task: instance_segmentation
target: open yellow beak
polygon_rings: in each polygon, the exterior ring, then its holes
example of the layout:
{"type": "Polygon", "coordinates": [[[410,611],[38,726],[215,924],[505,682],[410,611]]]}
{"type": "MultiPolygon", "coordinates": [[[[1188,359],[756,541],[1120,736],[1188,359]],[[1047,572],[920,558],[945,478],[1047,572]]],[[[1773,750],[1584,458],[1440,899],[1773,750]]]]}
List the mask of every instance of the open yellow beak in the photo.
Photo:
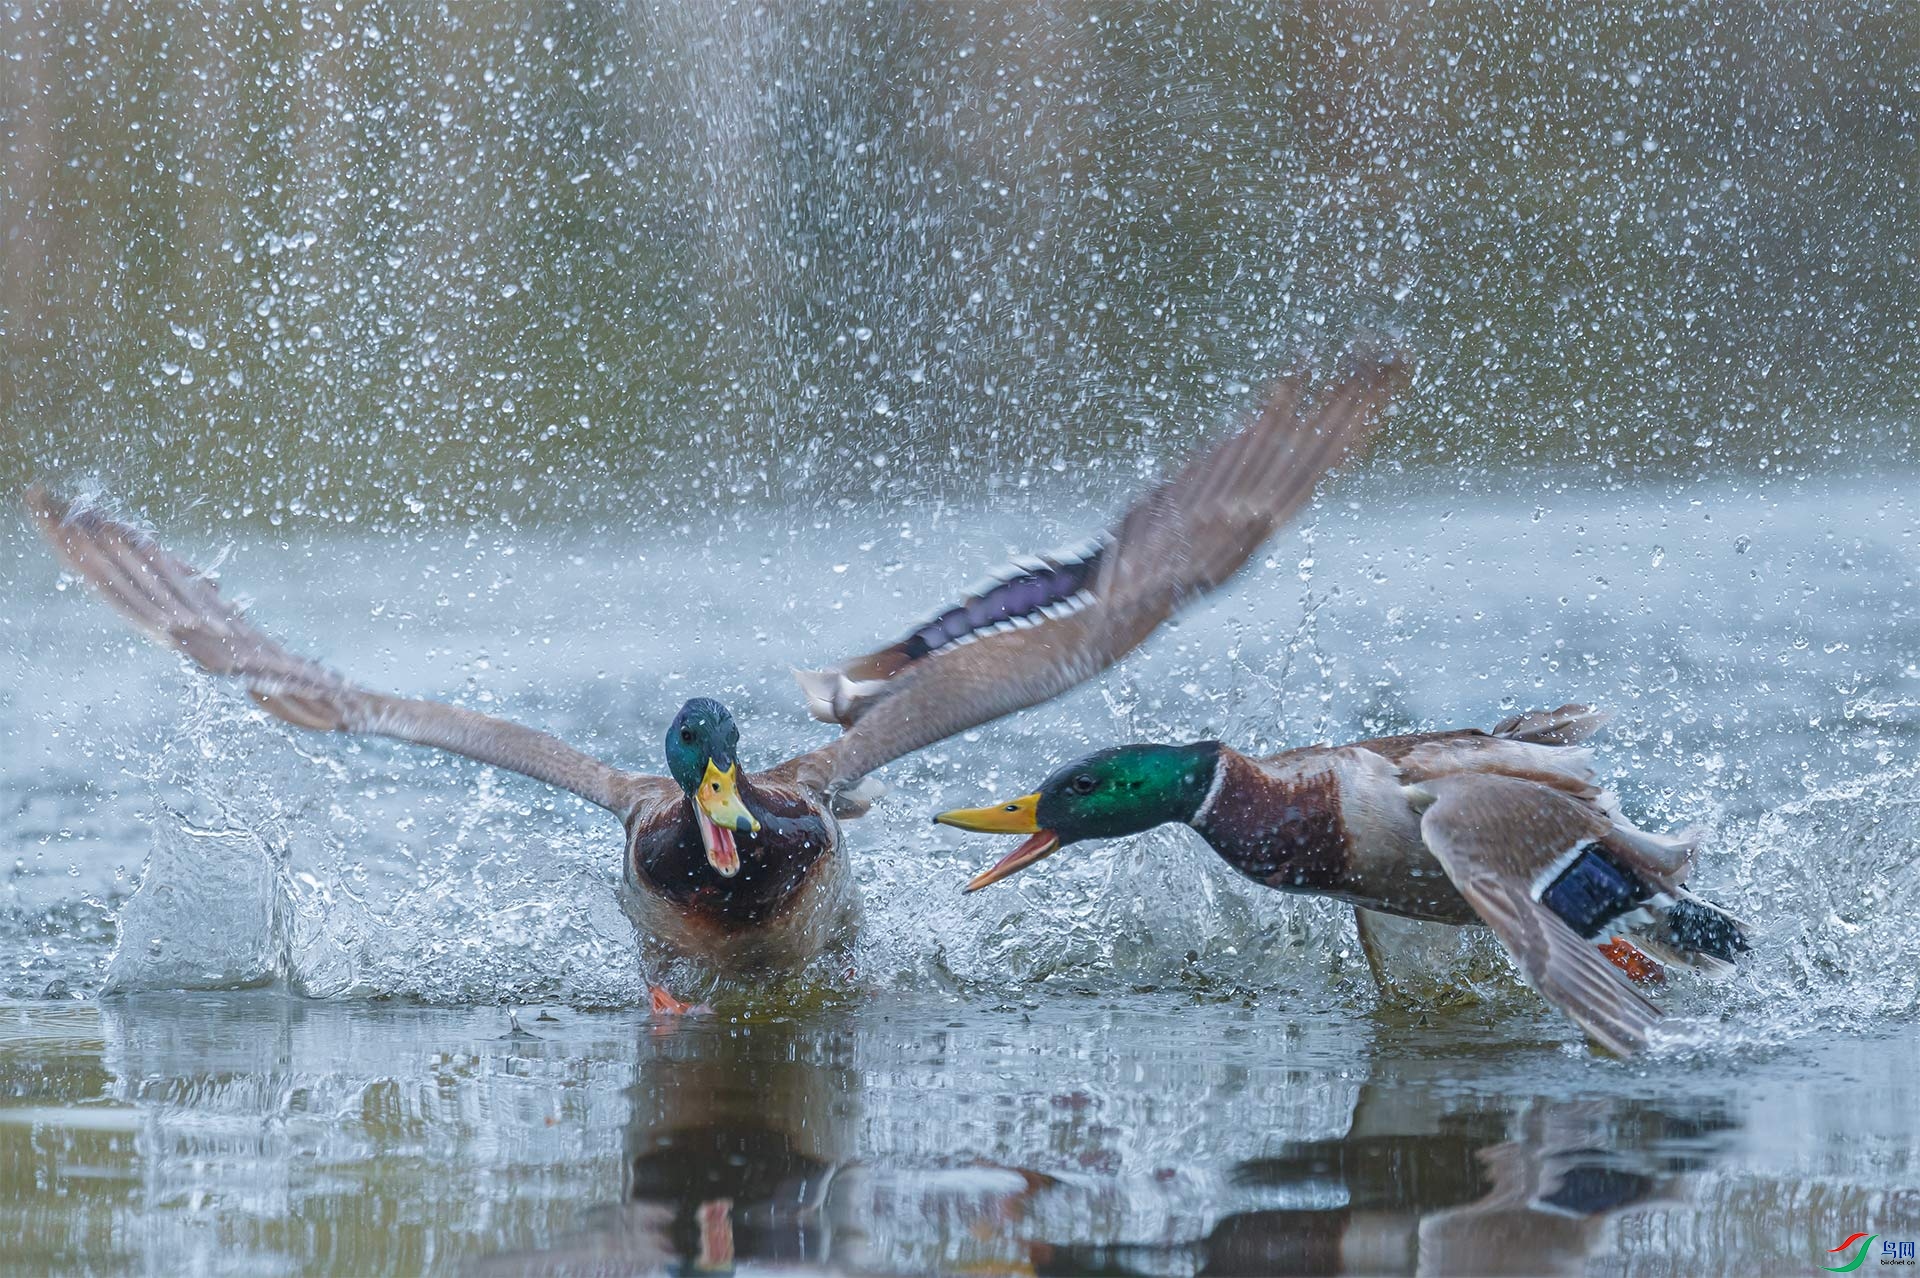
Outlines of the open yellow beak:
{"type": "Polygon", "coordinates": [[[1039,830],[1036,813],[1039,796],[1037,792],[1003,804],[980,808],[951,810],[935,815],[934,822],[969,831],[987,833],[1034,833],[1039,830]]]}
{"type": "Polygon", "coordinates": [[[738,791],[738,764],[730,764],[723,772],[709,759],[698,793],[699,804],[709,818],[720,827],[742,833],[757,833],[762,825],[743,804],[738,791]]]}
{"type": "Polygon", "coordinates": [[[740,864],[734,833],[758,833],[762,825],[745,806],[738,793],[738,764],[731,764],[723,771],[709,759],[705,773],[696,793],[700,832],[709,863],[724,877],[732,877],[739,872],[740,864]]]}
{"type": "Polygon", "coordinates": [[[935,822],[974,832],[1028,834],[1032,836],[1021,843],[1013,852],[970,880],[964,891],[971,893],[1006,878],[1051,855],[1061,845],[1057,835],[1038,826],[1036,813],[1039,796],[1037,792],[1006,803],[982,808],[949,810],[935,816],[935,822]]]}

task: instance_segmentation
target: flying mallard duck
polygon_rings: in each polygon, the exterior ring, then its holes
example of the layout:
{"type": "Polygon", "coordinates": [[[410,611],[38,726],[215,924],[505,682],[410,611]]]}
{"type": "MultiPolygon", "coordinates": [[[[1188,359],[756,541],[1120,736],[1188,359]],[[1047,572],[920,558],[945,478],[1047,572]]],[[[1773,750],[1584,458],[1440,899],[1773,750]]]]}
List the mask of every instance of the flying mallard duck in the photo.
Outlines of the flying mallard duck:
{"type": "Polygon", "coordinates": [[[948,811],[933,819],[964,830],[1030,835],[1016,850],[968,883],[971,892],[1011,876],[1070,843],[1127,836],[1167,823],[1189,824],[1232,868],[1274,889],[1335,897],[1356,905],[1365,941],[1369,910],[1413,919],[1491,928],[1534,988],[1599,1043],[1622,1056],[1641,1048],[1660,1011],[1634,984],[1658,977],[1655,957],[1721,974],[1749,947],[1740,922],[1682,887],[1695,848],[1691,836],[1657,836],[1634,827],[1596,783],[1587,741],[1606,720],[1582,705],[1509,717],[1489,732],[1472,729],[1379,738],[1338,747],[1311,746],[1256,760],[1214,740],[1185,745],[1139,744],[1097,752],[1055,771],[1034,794],[989,807],[948,811]]]}
{"type": "MultiPolygon", "coordinates": [[[[726,707],[704,696],[686,702],[665,735],[666,778],[623,771],[539,731],[459,707],[370,691],[281,646],[219,595],[216,585],[130,526],[35,487],[26,502],[60,559],[138,628],[212,673],[240,678],[263,709],[302,728],[384,736],[454,752],[568,790],[619,815],[627,832],[623,903],[643,938],[730,969],[793,965],[811,958],[849,930],[855,900],[837,822],[863,814],[877,790],[860,783],[879,766],[929,744],[1065,692],[1135,648],[1180,606],[1225,582],[1371,429],[1401,369],[1397,361],[1356,354],[1343,377],[1308,405],[1299,376],[1281,382],[1252,422],[1138,500],[1110,533],[1075,551],[1046,556],[1003,573],[892,645],[825,670],[796,672],[816,717],[847,729],[839,739],[758,774],[742,773],[737,725],[726,707]]],[[[655,986],[655,1008],[668,1012],[683,1006],[655,986]]]]}

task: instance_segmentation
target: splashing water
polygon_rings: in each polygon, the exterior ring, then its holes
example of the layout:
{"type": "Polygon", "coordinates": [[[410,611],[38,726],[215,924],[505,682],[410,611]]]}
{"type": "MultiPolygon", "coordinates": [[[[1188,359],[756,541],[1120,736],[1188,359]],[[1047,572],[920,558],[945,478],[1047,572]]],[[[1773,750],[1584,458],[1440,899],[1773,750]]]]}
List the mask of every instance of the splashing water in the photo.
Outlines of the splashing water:
{"type": "MultiPolygon", "coordinates": [[[[1253,747],[1430,725],[1482,724],[1518,705],[1613,692],[1620,716],[1600,758],[1633,809],[1655,826],[1703,823],[1709,833],[1692,886],[1756,924],[1757,951],[1727,986],[1683,981],[1669,997],[1687,1043],[1760,1041],[1913,1017],[1916,953],[1900,919],[1920,865],[1911,674],[1864,677],[1863,656],[1920,644],[1911,608],[1879,603],[1878,581],[1914,550],[1913,516],[1895,494],[1753,499],[1725,489],[1688,533],[1657,493],[1615,519],[1642,532],[1596,535],[1580,500],[1519,538],[1501,534],[1502,511],[1431,507],[1398,529],[1414,545],[1429,525],[1479,521],[1465,607],[1408,621],[1436,592],[1426,572],[1382,568],[1405,553],[1353,524],[1339,537],[1321,522],[1305,587],[1286,543],[1219,609],[1197,613],[1119,672],[1059,703],[896,764],[891,796],[846,832],[867,915],[852,958],[855,984],[1026,992],[1162,989],[1204,998],[1372,999],[1345,907],[1271,892],[1231,876],[1194,837],[1171,828],[1125,843],[1074,848],[1008,886],[965,898],[957,890],[991,848],[924,825],[926,812],[1030,782],[1076,752],[1122,740],[1220,735],[1253,747]],[[1651,579],[1635,592],[1641,627],[1627,639],[1601,589],[1576,602],[1559,585],[1572,561],[1595,582],[1657,537],[1668,556],[1755,565],[1740,617],[1710,631],[1697,607],[1703,577],[1651,579]],[[1798,644],[1797,629],[1817,610],[1832,644],[1798,644]],[[1818,532],[1839,516],[1862,532],[1837,549],[1818,532]],[[1751,529],[1729,546],[1722,524],[1751,529]]],[[[34,781],[71,771],[65,820],[146,831],[133,893],[108,905],[112,928],[48,956],[17,923],[7,934],[15,989],[227,988],[280,980],[308,996],[632,1005],[650,967],[616,902],[620,832],[583,804],[454,759],[299,734],[107,627],[108,619],[71,592],[35,605],[50,646],[81,657],[39,694],[90,706],[34,781]],[[84,785],[105,742],[119,760],[124,808],[102,803],[84,785]],[[117,696],[96,707],[81,690],[101,687],[100,653],[111,653],[117,696]]],[[[840,596],[781,596],[807,649],[788,654],[765,632],[763,670],[744,679],[724,645],[684,647],[680,634],[752,632],[755,622],[718,615],[694,587],[716,565],[678,562],[651,543],[601,549],[578,565],[566,539],[516,539],[510,561],[560,563],[560,571],[495,582],[484,617],[439,607],[437,590],[362,577],[381,555],[371,544],[333,542],[321,613],[285,594],[256,605],[279,628],[316,626],[341,665],[369,678],[430,681],[449,656],[467,674],[462,696],[552,725],[632,767],[650,767],[656,727],[681,695],[714,690],[738,704],[750,766],[774,761],[817,740],[781,667],[871,642],[874,614],[911,619],[938,587],[995,558],[995,542],[888,550],[918,585],[846,573],[840,596]],[[584,602],[601,563],[646,563],[645,622],[605,621],[550,636],[555,597],[584,602]]],[[[797,562],[740,546],[740,599],[764,600],[797,562]]],[[[1509,974],[1445,979],[1501,1006],[1526,1006],[1509,974]]],[[[506,548],[417,547],[415,563],[500,563],[506,548]]],[[[806,986],[750,982],[728,994],[776,1006],[806,986]]],[[[272,584],[271,557],[250,548],[228,572],[272,584]]],[[[1485,940],[1464,940],[1461,971],[1502,967],[1485,940]]],[[[99,890],[103,865],[80,865],[70,911],[99,890]]],[[[822,573],[858,528],[818,536],[822,573]]],[[[844,958],[808,978],[818,988],[847,988],[844,958]]],[[[699,991],[712,975],[675,967],[670,974],[699,991]]]]}

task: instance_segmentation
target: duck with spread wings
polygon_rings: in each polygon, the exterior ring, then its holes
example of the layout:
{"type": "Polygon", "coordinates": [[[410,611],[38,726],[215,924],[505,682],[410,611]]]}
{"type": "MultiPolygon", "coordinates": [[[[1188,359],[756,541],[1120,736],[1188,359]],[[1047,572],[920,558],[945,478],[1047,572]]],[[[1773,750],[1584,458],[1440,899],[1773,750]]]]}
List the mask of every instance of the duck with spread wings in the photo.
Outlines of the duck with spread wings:
{"type": "MultiPolygon", "coordinates": [[[[237,678],[264,710],[303,729],[383,736],[460,754],[570,791],[620,816],[627,831],[622,900],[643,938],[728,971],[802,964],[848,933],[855,903],[839,822],[865,812],[873,792],[862,780],[892,759],[1061,693],[1090,678],[1140,644],[1181,605],[1223,584],[1286,519],[1308,501],[1320,479],[1368,436],[1401,370],[1397,360],[1356,353],[1335,380],[1310,399],[1299,375],[1279,383],[1252,421],[1137,500],[1110,532],[1076,551],[1044,556],[1001,574],[895,643],[832,668],[797,673],[815,716],[846,729],[837,740],[759,773],[743,770],[738,727],[726,707],[704,696],[685,703],[665,735],[667,777],[624,771],[538,730],[458,706],[371,691],[284,647],[219,594],[215,583],[125,523],[36,487],[26,497],[34,519],[63,562],[136,627],[214,674],[237,678]]],[[[677,1003],[655,986],[655,1007],[671,1011],[677,1003]]]]}
{"type": "Polygon", "coordinates": [[[1750,947],[1745,924],[1684,888],[1695,850],[1692,835],[1658,835],[1635,827],[1600,784],[1586,742],[1605,724],[1606,715],[1572,704],[1509,717],[1492,728],[1441,731],[1297,748],[1262,759],[1217,742],[1121,745],[1058,768],[1033,794],[986,807],[943,812],[935,821],[970,831],[1029,835],[1018,848],[969,882],[971,892],[1001,881],[1077,841],[1126,837],[1165,824],[1185,824],[1198,832],[1230,867],[1272,889],[1337,898],[1353,904],[1370,961],[1384,916],[1491,929],[1533,987],[1603,1047],[1624,1056],[1643,1048],[1661,1012],[1640,987],[1664,978],[1658,959],[1723,976],[1750,947]]]}

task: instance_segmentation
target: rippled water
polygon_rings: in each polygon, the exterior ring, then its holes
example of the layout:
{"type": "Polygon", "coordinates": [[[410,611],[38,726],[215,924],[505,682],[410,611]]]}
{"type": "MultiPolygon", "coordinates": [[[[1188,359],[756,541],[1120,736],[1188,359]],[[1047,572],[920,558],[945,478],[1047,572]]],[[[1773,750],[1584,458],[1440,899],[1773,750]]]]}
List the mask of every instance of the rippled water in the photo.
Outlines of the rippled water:
{"type": "Polygon", "coordinates": [[[25,1002],[0,1009],[0,1171],[10,1264],[70,1270],[611,1273],[805,1267],[874,1272],[1203,1273],[1442,1272],[1799,1272],[1849,1233],[1920,1234],[1913,1131],[1912,1031],[1811,1040],[1758,1055],[1627,1068],[1588,1061],[1530,1015],[1490,1027],[1474,1016],[1406,1019],[1273,995],[1252,1009],[1145,996],[1057,998],[1034,1010],[948,996],[880,997],[807,1015],[653,1028],[637,1013],[557,1011],[509,1037],[501,1012],[306,1001],[260,993],[142,996],[85,1006],[25,1002]]]}
{"type": "MultiPolygon", "coordinates": [[[[615,903],[619,829],[572,798],[447,757],[293,733],[124,632],[14,525],[0,575],[0,1089],[0,1216],[34,1268],[638,1270],[736,1260],[882,1271],[973,1268],[1160,1273],[1414,1269],[1801,1270],[1851,1232],[1920,1235],[1913,1060],[1920,948],[1910,917],[1920,870],[1920,519],[1909,479],[1407,494],[1377,473],[1341,489],[1229,594],[1091,688],[893,767],[894,796],[849,832],[867,920],[848,971],[762,988],[721,985],[717,1019],[657,1030],[635,1008],[643,982],[634,936],[615,903]],[[1485,724],[1514,708],[1572,699],[1620,712],[1601,761],[1648,824],[1704,823],[1711,835],[1695,886],[1756,923],[1759,951],[1733,983],[1672,991],[1676,1044],[1633,1066],[1592,1058],[1481,941],[1400,997],[1375,996],[1343,909],[1238,883],[1184,833],[1071,851],[1005,888],[963,899],[958,888],[993,848],[926,824],[927,812],[1018,786],[1091,743],[1218,733],[1249,748],[1422,726],[1485,724]]],[[[153,511],[174,544],[220,570],[272,629],[367,682],[516,715],[632,766],[653,767],[673,708],[697,692],[734,705],[750,767],[819,741],[786,671],[872,646],[1001,557],[1083,532],[1095,517],[1034,493],[1026,510],[779,515],[725,539],[675,530],[618,541],[564,527],[390,539],[228,527],[207,509],[153,511]]],[[[670,979],[704,993],[712,974],[675,970],[670,979]]]]}

